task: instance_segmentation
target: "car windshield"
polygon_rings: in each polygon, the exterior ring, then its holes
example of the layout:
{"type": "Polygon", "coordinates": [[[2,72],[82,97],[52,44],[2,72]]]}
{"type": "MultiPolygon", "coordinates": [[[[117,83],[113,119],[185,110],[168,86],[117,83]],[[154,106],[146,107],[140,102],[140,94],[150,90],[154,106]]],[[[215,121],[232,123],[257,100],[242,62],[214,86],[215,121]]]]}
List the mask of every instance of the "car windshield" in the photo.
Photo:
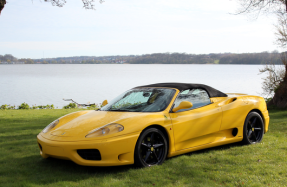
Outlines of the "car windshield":
{"type": "Polygon", "coordinates": [[[126,92],[122,94],[113,100],[108,104],[100,109],[102,110],[100,111],[117,111],[138,112],[156,112],[163,111],[168,105],[173,97],[175,93],[175,89],[153,88],[141,88],[137,89],[133,89],[126,92]]]}

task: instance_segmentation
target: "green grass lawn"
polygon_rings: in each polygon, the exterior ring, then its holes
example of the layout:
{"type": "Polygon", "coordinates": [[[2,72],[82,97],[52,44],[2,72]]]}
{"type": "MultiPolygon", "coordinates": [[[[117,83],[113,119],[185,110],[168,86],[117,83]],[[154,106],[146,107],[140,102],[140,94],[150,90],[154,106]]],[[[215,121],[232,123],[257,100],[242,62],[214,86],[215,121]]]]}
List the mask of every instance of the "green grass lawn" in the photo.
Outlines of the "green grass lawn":
{"type": "Polygon", "coordinates": [[[265,134],[262,143],[256,145],[244,146],[238,143],[199,151],[167,159],[162,165],[148,168],[136,168],[133,166],[109,167],[92,167],[80,166],[70,161],[51,159],[44,159],[40,156],[36,138],[37,134],[48,124],[63,115],[77,110],[66,110],[0,110],[0,186],[261,186],[287,186],[287,111],[275,110],[270,111],[270,115],[271,119],[269,128],[269,132],[265,134]]]}

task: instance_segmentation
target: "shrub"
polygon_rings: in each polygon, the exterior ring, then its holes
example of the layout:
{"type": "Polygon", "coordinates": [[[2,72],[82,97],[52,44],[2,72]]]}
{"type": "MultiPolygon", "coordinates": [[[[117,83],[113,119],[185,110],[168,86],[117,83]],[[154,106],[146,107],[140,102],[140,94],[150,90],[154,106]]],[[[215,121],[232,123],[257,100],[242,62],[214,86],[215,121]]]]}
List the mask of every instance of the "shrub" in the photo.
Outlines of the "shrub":
{"type": "Polygon", "coordinates": [[[29,105],[28,104],[24,102],[25,103],[23,103],[17,108],[20,109],[30,109],[29,105]]]}
{"type": "Polygon", "coordinates": [[[87,109],[92,110],[97,110],[101,108],[97,105],[92,105],[88,107],[87,108],[87,109]]]}
{"type": "Polygon", "coordinates": [[[4,110],[8,109],[8,105],[6,104],[4,105],[3,106],[2,104],[1,109],[4,110]]]}
{"type": "Polygon", "coordinates": [[[17,108],[16,108],[14,104],[14,106],[5,104],[1,106],[0,105],[0,109],[5,110],[14,109],[55,109],[54,105],[52,104],[53,105],[48,105],[44,106],[40,105],[38,106],[34,105],[30,107],[27,103],[23,102],[25,103],[23,103],[17,108]]]}
{"type": "Polygon", "coordinates": [[[69,104],[63,107],[63,109],[66,109],[77,108],[77,104],[73,103],[69,103],[69,104]]]}
{"type": "Polygon", "coordinates": [[[47,107],[45,106],[39,105],[38,108],[41,109],[45,109],[47,107]]]}
{"type": "Polygon", "coordinates": [[[1,106],[0,109],[5,110],[6,110],[9,109],[7,110],[11,109],[15,109],[15,106],[12,106],[10,105],[5,104],[1,106]]]}
{"type": "Polygon", "coordinates": [[[55,108],[53,104],[51,105],[47,105],[47,109],[54,109],[55,108]]]}
{"type": "Polygon", "coordinates": [[[36,106],[32,106],[31,109],[39,109],[39,107],[35,105],[36,106]]]}
{"type": "Polygon", "coordinates": [[[15,109],[16,108],[15,105],[13,106],[8,105],[8,109],[15,109]]]}

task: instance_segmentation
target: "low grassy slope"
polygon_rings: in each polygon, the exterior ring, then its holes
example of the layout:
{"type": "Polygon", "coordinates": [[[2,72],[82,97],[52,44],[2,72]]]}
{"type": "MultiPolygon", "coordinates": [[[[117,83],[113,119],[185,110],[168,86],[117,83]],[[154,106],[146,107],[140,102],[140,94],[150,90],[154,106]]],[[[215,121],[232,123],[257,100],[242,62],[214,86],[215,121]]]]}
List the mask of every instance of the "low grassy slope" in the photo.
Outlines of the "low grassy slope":
{"type": "Polygon", "coordinates": [[[250,146],[243,146],[239,144],[233,144],[191,153],[168,159],[160,166],[139,169],[132,166],[110,167],[86,167],[77,165],[70,161],[59,160],[55,159],[43,159],[39,154],[39,149],[37,145],[36,136],[45,126],[62,115],[69,113],[76,110],[10,110],[6,111],[0,110],[0,186],[285,186],[287,179],[287,138],[287,111],[274,110],[270,111],[271,120],[270,125],[269,132],[265,134],[263,142],[259,144],[250,146]]]}

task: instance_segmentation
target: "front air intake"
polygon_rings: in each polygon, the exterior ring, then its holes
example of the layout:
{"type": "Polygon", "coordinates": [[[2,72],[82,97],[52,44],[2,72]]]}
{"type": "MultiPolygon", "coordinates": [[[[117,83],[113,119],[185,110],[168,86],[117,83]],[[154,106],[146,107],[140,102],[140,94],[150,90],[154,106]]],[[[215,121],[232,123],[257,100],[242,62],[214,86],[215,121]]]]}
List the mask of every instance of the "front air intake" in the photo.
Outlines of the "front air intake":
{"type": "Polygon", "coordinates": [[[38,143],[40,149],[42,152],[42,147],[40,143],[38,143]]]}
{"type": "Polygon", "coordinates": [[[77,153],[79,154],[79,156],[86,160],[101,160],[101,155],[98,149],[80,149],[78,151],[77,149],[77,153]]]}

